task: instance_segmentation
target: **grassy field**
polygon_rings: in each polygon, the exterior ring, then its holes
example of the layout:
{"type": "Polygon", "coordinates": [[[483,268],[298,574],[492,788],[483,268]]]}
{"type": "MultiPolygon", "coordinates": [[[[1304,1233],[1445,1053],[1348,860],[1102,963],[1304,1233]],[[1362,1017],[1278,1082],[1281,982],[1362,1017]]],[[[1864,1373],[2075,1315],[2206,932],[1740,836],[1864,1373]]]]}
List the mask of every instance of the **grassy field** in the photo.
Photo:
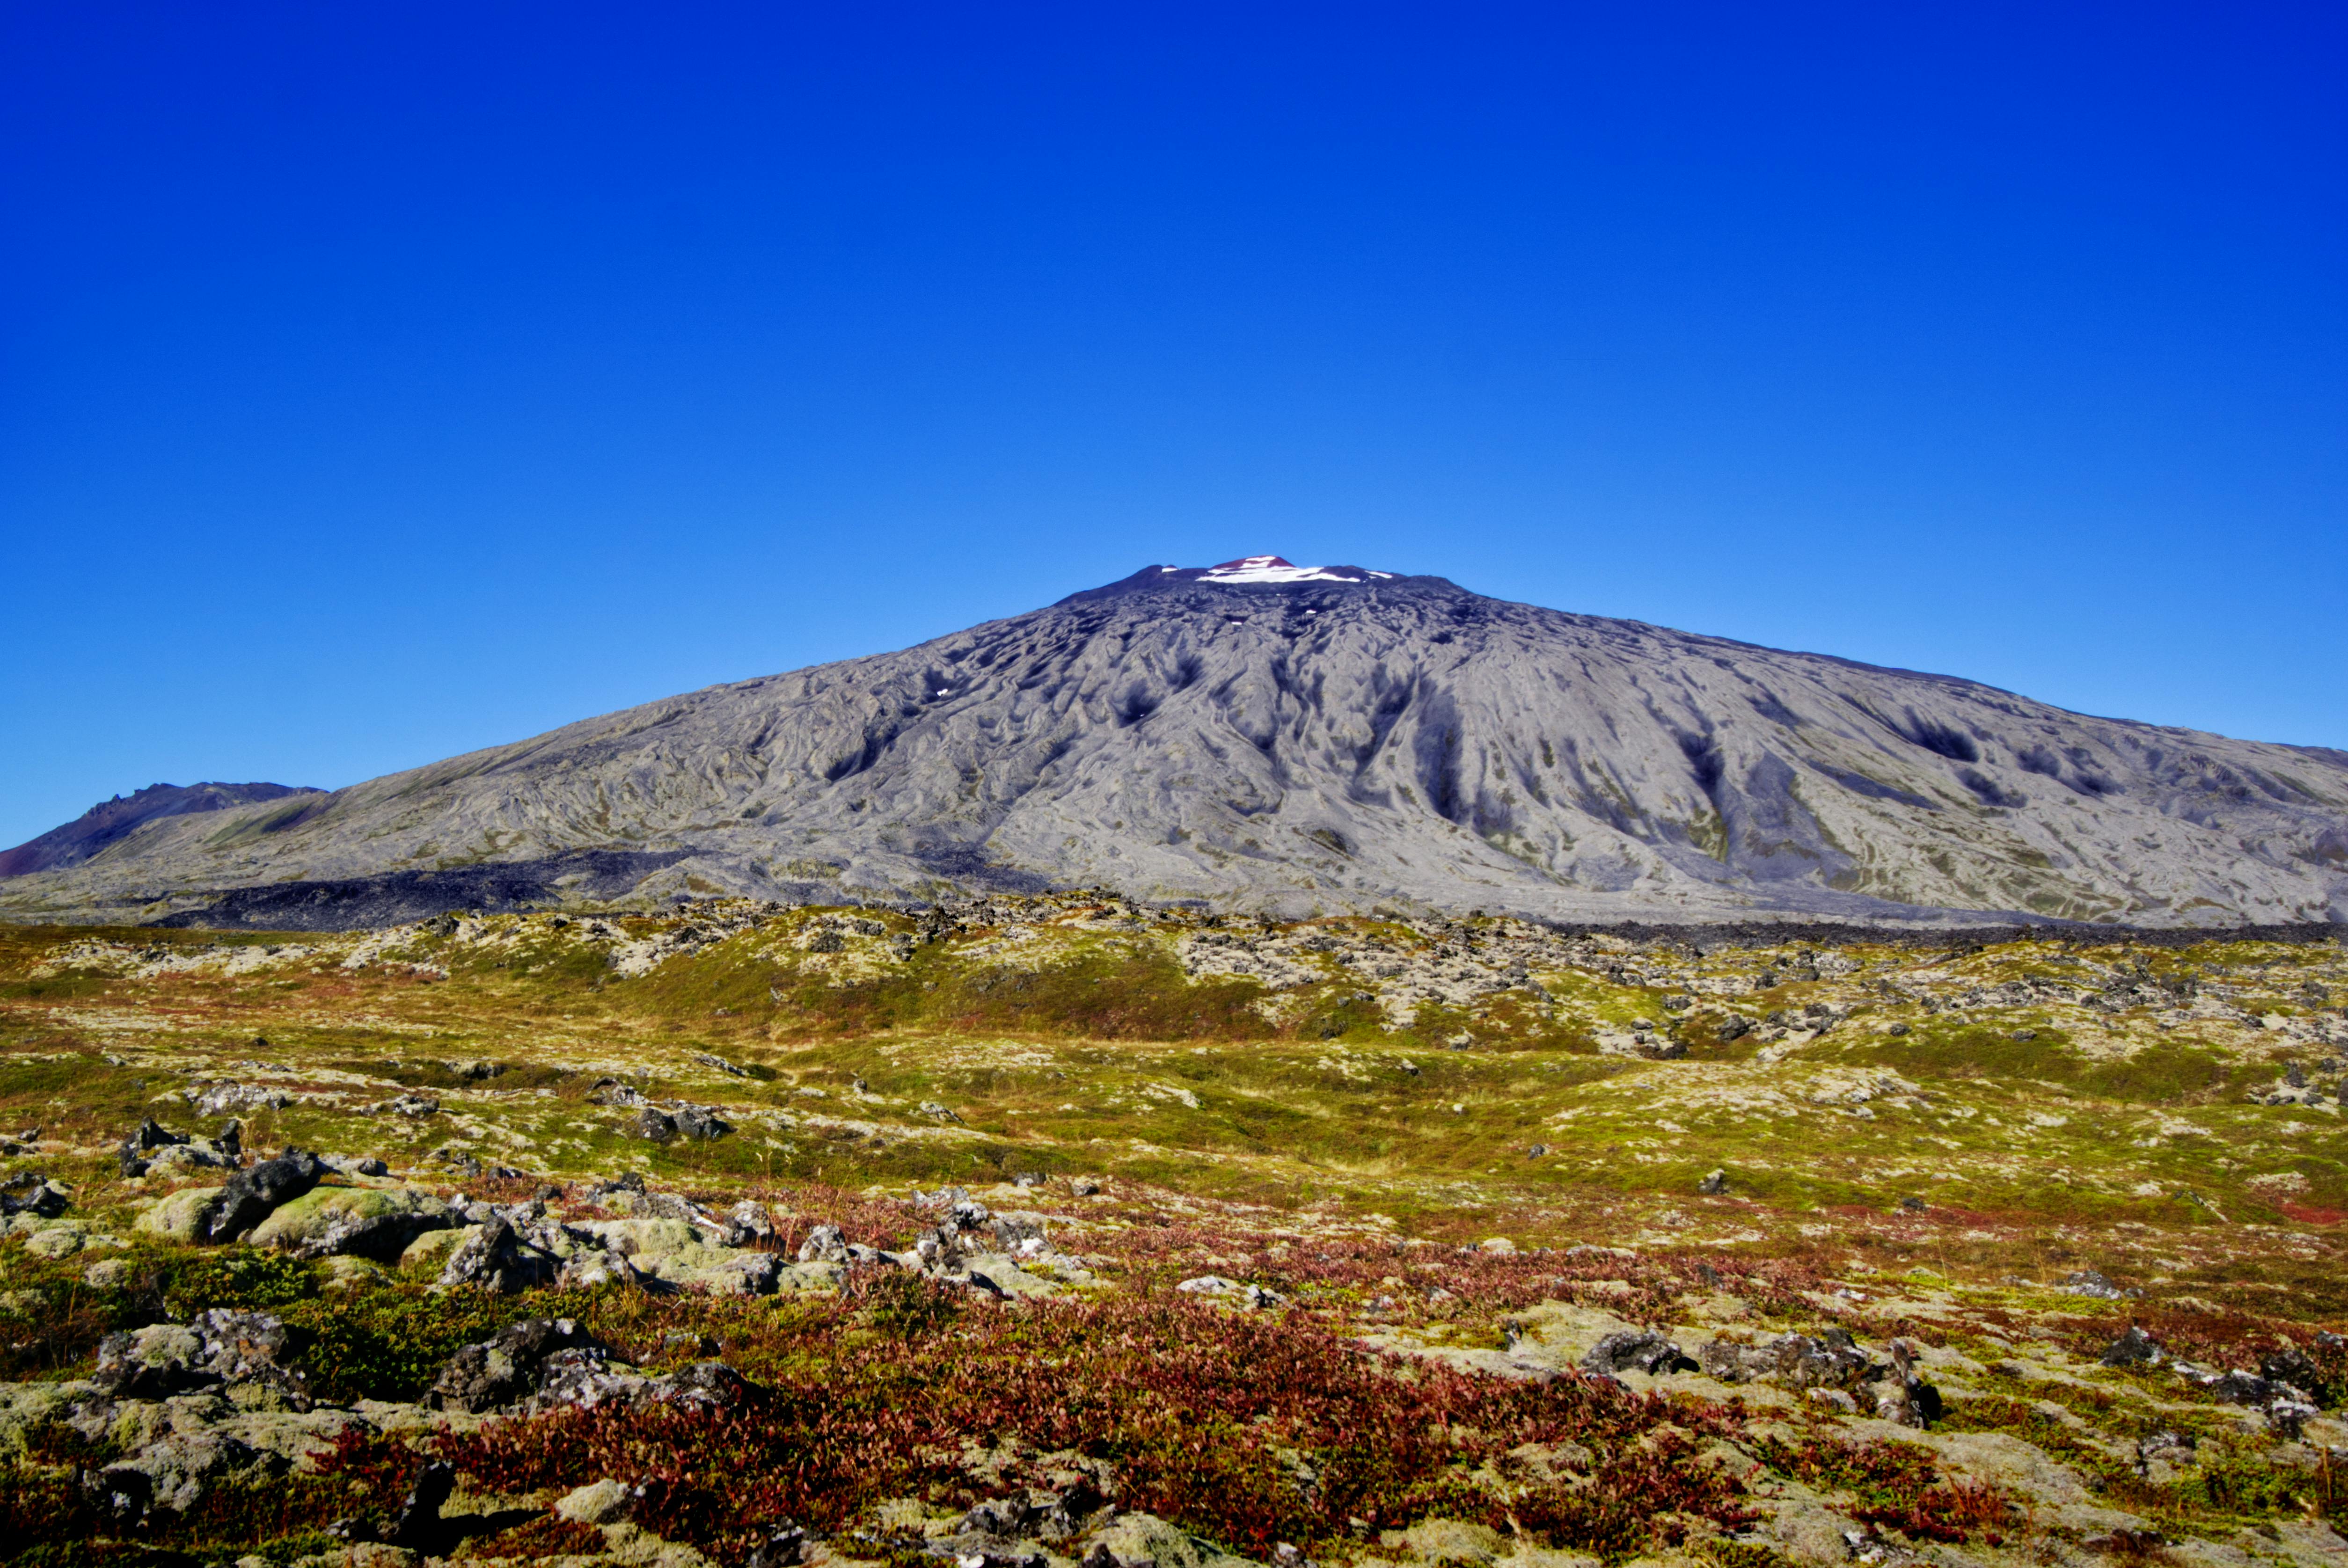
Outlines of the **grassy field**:
{"type": "MultiPolygon", "coordinates": [[[[16,1216],[0,1256],[0,1322],[16,1402],[0,1413],[6,1535],[25,1562],[357,1560],[386,1555],[743,1562],[784,1516],[809,1531],[808,1561],[918,1559],[966,1508],[1075,1472],[1166,1538],[1109,1556],[1390,1561],[2075,1561],[2341,1562],[2348,1375],[2333,1334],[2348,1323],[2348,1144],[2339,1122],[2348,960],[2337,942],[1789,941],[1551,932],[1509,920],[1339,919],[1282,926],[1056,895],[919,915],[710,903],[660,915],[468,916],[348,936],[0,928],[0,1124],[12,1194],[46,1176],[70,1206],[16,1216]],[[850,1268],[834,1289],[740,1296],[643,1282],[494,1295],[397,1264],[168,1241],[139,1218],[222,1172],[123,1175],[117,1147],[148,1117],[176,1132],[383,1160],[391,1174],[326,1182],[600,1214],[598,1185],[627,1171],[716,1211],[747,1197],[765,1205],[787,1259],[824,1222],[871,1247],[906,1248],[935,1218],[916,1194],[949,1186],[1047,1224],[1060,1270],[1012,1302],[890,1264],[850,1268]],[[37,1391],[85,1388],[103,1336],[211,1307],[267,1309],[290,1327],[314,1407],[276,1465],[213,1465],[198,1500],[126,1522],[92,1501],[92,1476],[136,1453],[118,1408],[69,1423],[37,1391]],[[749,1382],[723,1417],[654,1401],[480,1422],[423,1414],[416,1402],[448,1356],[512,1321],[553,1315],[584,1322],[644,1369],[714,1352],[749,1382]],[[1658,1329],[1685,1351],[1838,1328],[1879,1362],[1900,1338],[1944,1406],[1921,1427],[1878,1419],[1872,1402],[1705,1370],[1575,1370],[1605,1333],[1658,1329]],[[331,1519],[381,1516],[430,1458],[456,1465],[463,1542],[412,1550],[321,1536],[331,1519]],[[647,1488],[623,1522],[584,1524],[544,1511],[571,1486],[610,1477],[647,1488]],[[643,1106],[705,1109],[725,1135],[648,1140],[643,1106]],[[2276,1359],[2316,1411],[2216,1385],[2276,1359]],[[2164,1348],[2157,1366],[2098,1364],[2131,1323],[2164,1348]],[[1205,1275],[1269,1293],[1253,1298],[1171,1288],[1205,1275]]],[[[1035,1548],[1076,1559],[1083,1533],[1035,1548]]]]}

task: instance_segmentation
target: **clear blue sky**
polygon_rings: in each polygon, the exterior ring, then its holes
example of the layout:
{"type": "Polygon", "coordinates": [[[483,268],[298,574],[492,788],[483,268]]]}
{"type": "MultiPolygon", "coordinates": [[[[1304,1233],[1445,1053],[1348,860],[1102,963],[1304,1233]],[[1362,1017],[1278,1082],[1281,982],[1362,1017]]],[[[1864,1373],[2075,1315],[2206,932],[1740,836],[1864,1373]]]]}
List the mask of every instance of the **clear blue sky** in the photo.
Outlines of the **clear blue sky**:
{"type": "Polygon", "coordinates": [[[1202,564],[1256,551],[1443,575],[1498,596],[1982,679],[2075,709],[2348,747],[2348,241],[2343,11],[2302,5],[668,5],[19,4],[0,7],[0,534],[6,554],[0,845],[158,779],[343,784],[697,685],[902,645],[1162,562],[1202,564]]]}

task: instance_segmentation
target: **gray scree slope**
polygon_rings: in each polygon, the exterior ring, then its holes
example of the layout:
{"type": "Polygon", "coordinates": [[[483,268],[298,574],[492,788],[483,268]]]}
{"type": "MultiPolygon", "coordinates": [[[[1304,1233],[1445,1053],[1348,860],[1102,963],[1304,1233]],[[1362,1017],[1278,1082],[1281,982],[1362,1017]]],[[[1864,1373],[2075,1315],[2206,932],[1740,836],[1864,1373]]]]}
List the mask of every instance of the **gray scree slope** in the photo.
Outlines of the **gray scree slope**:
{"type": "Polygon", "coordinates": [[[280,925],[359,924],[410,912],[345,893],[396,886],[438,907],[462,902],[463,870],[494,866],[516,897],[719,891],[801,898],[917,898],[961,889],[1085,885],[1291,914],[1389,906],[1500,910],[1580,920],[1810,917],[1930,920],[1957,910],[2168,926],[2348,920],[2348,754],[2080,716],[1978,684],[1500,601],[1432,579],[1257,560],[1220,569],[1161,569],[901,651],[705,689],[332,793],[149,822],[83,865],[0,881],[0,910],[16,918],[203,920],[219,890],[267,888],[280,925]],[[283,884],[321,884],[296,918],[283,884]]]}

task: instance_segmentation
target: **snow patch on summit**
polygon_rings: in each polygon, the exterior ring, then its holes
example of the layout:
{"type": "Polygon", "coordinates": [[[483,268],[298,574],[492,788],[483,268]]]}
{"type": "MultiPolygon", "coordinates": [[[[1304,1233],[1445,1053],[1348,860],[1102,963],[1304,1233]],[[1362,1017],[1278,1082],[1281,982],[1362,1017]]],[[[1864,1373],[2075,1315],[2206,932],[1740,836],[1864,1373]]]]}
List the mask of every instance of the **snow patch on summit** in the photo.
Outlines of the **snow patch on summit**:
{"type": "Polygon", "coordinates": [[[1261,555],[1222,563],[1206,570],[1198,580],[1219,583],[1291,583],[1314,581],[1358,583],[1364,579],[1345,576],[1323,567],[1299,567],[1276,555],[1261,555]]]}

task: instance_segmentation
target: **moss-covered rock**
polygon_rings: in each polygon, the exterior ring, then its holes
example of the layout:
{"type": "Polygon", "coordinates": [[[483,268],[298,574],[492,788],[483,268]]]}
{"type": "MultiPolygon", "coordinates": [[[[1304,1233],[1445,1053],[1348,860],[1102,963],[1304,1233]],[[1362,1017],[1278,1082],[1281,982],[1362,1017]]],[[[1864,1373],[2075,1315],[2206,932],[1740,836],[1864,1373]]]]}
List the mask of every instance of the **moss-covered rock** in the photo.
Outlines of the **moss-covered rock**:
{"type": "Polygon", "coordinates": [[[456,1217],[448,1204],[430,1194],[406,1189],[317,1187],[280,1205],[252,1232],[252,1243],[305,1256],[348,1255],[396,1258],[421,1234],[448,1227],[456,1217]]]}
{"type": "Polygon", "coordinates": [[[410,1243],[398,1255],[397,1266],[402,1273],[438,1273],[456,1250],[479,1235],[483,1226],[465,1225],[425,1233],[410,1243]]]}
{"type": "Polygon", "coordinates": [[[211,1210],[215,1206],[222,1189],[217,1185],[185,1189],[167,1194],[145,1210],[133,1224],[139,1232],[190,1245],[198,1239],[211,1210]]]}

